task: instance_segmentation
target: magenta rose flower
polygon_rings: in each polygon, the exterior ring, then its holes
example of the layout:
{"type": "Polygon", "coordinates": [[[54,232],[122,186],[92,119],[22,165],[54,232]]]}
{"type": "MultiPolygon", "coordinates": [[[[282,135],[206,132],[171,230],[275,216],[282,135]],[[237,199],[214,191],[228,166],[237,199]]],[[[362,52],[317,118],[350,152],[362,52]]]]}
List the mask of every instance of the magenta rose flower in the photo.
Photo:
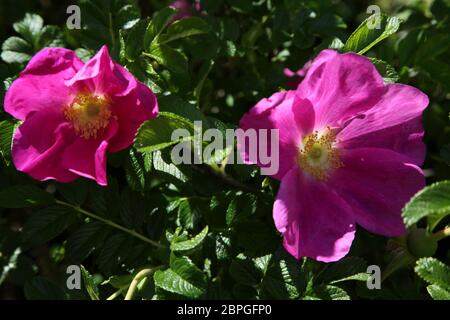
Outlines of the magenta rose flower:
{"type": "Polygon", "coordinates": [[[23,122],[15,132],[12,147],[12,159],[17,169],[26,173],[38,180],[54,179],[61,182],[69,182],[81,176],[96,180],[99,185],[107,185],[106,164],[106,152],[116,152],[126,148],[132,144],[137,129],[146,120],[155,117],[158,112],[158,105],[154,93],[146,86],[138,81],[125,69],[111,59],[105,45],[92,59],[84,63],[77,57],[74,51],[61,48],[46,48],[35,55],[10,87],[5,96],[4,107],[7,112],[23,122]]]}
{"type": "MultiPolygon", "coordinates": [[[[305,256],[321,261],[328,262],[339,260],[348,253],[354,238],[356,224],[374,233],[386,236],[401,236],[405,231],[401,216],[401,209],[411,196],[424,187],[424,177],[420,168],[425,154],[421,116],[428,103],[428,97],[416,88],[400,84],[385,84],[373,64],[365,57],[352,53],[340,54],[332,50],[323,50],[311,64],[305,78],[296,90],[279,92],[261,101],[242,117],[240,124],[241,129],[279,129],[279,149],[280,167],[274,178],[282,181],[272,210],[276,227],[283,234],[285,250],[297,258],[305,256]]],[[[238,141],[244,161],[251,161],[248,152],[242,145],[243,141],[238,141]]]]}
{"type": "Polygon", "coordinates": [[[192,7],[191,3],[187,0],[174,0],[169,6],[173,8],[178,10],[177,14],[173,17],[173,21],[181,19],[192,16],[192,7]]]}
{"type": "Polygon", "coordinates": [[[310,60],[300,69],[296,71],[294,71],[288,68],[283,69],[284,76],[286,76],[289,80],[287,84],[287,86],[291,89],[295,89],[300,83],[302,79],[303,78],[304,78],[312,63],[312,60],[310,60]]]}

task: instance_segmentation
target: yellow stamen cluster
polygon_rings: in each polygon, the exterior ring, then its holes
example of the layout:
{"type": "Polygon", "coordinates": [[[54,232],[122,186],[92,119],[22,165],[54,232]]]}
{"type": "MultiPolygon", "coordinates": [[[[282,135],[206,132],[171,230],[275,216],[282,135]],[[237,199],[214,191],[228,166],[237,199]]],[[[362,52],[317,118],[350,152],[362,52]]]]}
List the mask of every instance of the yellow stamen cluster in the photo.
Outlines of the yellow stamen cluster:
{"type": "Polygon", "coordinates": [[[326,180],[330,172],[343,166],[343,162],[340,159],[339,150],[334,146],[336,135],[329,127],[321,134],[316,131],[309,135],[308,135],[303,139],[298,158],[298,163],[302,170],[319,180],[326,180]]]}
{"type": "Polygon", "coordinates": [[[72,122],[75,132],[84,139],[96,138],[99,131],[104,129],[108,126],[111,115],[111,111],[109,109],[109,102],[107,97],[94,95],[87,93],[83,93],[77,95],[69,106],[64,109],[64,115],[66,119],[72,122]]]}

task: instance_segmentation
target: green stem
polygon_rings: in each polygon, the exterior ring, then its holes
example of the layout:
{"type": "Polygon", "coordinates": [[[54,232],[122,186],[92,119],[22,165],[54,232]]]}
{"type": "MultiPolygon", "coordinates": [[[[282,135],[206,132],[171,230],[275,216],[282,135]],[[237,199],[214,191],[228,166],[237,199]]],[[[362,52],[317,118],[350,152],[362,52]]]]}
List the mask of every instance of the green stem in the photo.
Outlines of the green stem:
{"type": "Polygon", "coordinates": [[[113,27],[113,18],[111,12],[109,12],[109,25],[108,27],[110,34],[112,42],[112,48],[115,48],[115,39],[113,27]]]}
{"type": "Polygon", "coordinates": [[[261,191],[251,186],[247,185],[240,182],[227,175],[220,170],[217,165],[213,166],[205,166],[203,167],[195,165],[191,165],[191,168],[203,174],[212,174],[216,177],[220,179],[226,184],[230,186],[234,187],[243,191],[252,192],[256,192],[254,193],[261,191]]]}
{"type": "Polygon", "coordinates": [[[450,226],[448,226],[444,228],[444,229],[437,232],[433,234],[433,237],[438,241],[443,239],[449,236],[450,236],[450,226]]]}
{"type": "Polygon", "coordinates": [[[122,226],[112,221],[85,210],[79,207],[63,201],[58,200],[54,201],[58,204],[72,208],[78,212],[92,218],[102,222],[112,227],[122,231],[147,243],[159,248],[165,248],[165,246],[155,241],[150,239],[135,231],[122,226]]]}
{"type": "Polygon", "coordinates": [[[133,279],[128,289],[127,293],[125,297],[125,300],[132,300],[136,291],[137,287],[141,280],[152,275],[154,272],[164,267],[163,265],[157,267],[144,269],[137,273],[135,277],[133,279]]]}
{"type": "Polygon", "coordinates": [[[405,267],[406,266],[413,262],[414,262],[414,258],[405,250],[403,250],[403,251],[396,255],[391,261],[388,265],[383,271],[381,277],[381,282],[383,282],[393,273],[401,268],[405,267]]]}
{"type": "Polygon", "coordinates": [[[125,290],[122,288],[120,289],[115,292],[110,296],[106,299],[109,300],[114,300],[125,290]]]}

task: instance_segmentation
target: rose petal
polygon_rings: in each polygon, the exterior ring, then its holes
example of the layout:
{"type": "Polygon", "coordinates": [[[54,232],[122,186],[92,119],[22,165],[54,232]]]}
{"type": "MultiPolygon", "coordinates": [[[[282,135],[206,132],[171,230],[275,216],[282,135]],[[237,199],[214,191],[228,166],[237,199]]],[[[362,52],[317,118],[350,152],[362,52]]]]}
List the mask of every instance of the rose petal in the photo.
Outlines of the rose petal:
{"type": "Polygon", "coordinates": [[[420,168],[408,162],[408,158],[391,150],[375,148],[361,148],[357,149],[345,150],[341,156],[344,166],[336,171],[332,176],[329,183],[352,208],[357,223],[367,230],[377,234],[388,236],[398,236],[404,233],[405,229],[401,215],[402,208],[414,194],[425,186],[425,179],[420,168]]]}
{"type": "Polygon", "coordinates": [[[308,71],[306,76],[299,86],[297,92],[300,97],[307,99],[311,102],[315,109],[317,122],[316,123],[316,129],[320,130],[328,126],[333,127],[339,127],[350,118],[364,111],[369,109],[377,103],[384,92],[386,90],[382,78],[370,60],[357,54],[352,53],[338,54],[331,50],[324,50],[314,61],[308,71]]]}
{"type": "Polygon", "coordinates": [[[4,105],[5,111],[9,113],[16,118],[24,121],[28,114],[35,111],[52,109],[57,110],[61,109],[71,101],[71,90],[64,85],[64,80],[72,77],[83,64],[73,51],[60,48],[45,48],[36,54],[30,61],[25,69],[16,80],[12,83],[5,96],[4,105]]]}
{"type": "Polygon", "coordinates": [[[78,177],[60,165],[60,159],[64,151],[66,143],[70,143],[75,137],[69,124],[62,119],[62,115],[56,112],[49,112],[34,112],[28,115],[26,121],[16,130],[13,141],[12,150],[12,158],[17,170],[25,172],[35,179],[40,180],[45,180],[54,179],[63,182],[70,182],[78,177]]]}
{"type": "Polygon", "coordinates": [[[156,117],[158,110],[158,103],[155,95],[148,87],[141,83],[138,83],[137,86],[129,95],[121,97],[116,97],[111,109],[113,113],[116,117],[118,122],[118,130],[114,137],[109,140],[108,151],[112,152],[116,152],[129,147],[132,143],[138,129],[144,121],[156,117]]]}
{"type": "Polygon", "coordinates": [[[378,103],[359,117],[354,119],[341,131],[337,137],[341,142],[342,147],[347,148],[376,147],[389,149],[410,157],[409,161],[417,165],[422,165],[425,155],[425,146],[422,140],[423,134],[422,117],[422,113],[428,104],[428,97],[418,89],[410,86],[399,84],[392,84],[387,86],[387,90],[378,103]]]}
{"type": "MultiPolygon", "coordinates": [[[[257,144],[252,144],[242,136],[238,135],[238,147],[241,153],[241,157],[245,163],[257,163],[261,167],[268,167],[260,161],[259,156],[256,162],[252,159],[251,155],[250,148],[255,148],[258,152],[262,147],[261,140],[266,145],[270,155],[275,155],[276,149],[272,151],[271,132],[268,131],[267,139],[259,139],[262,134],[261,129],[279,129],[279,151],[276,156],[281,155],[283,159],[278,159],[279,165],[279,170],[273,177],[281,180],[285,173],[295,165],[298,153],[298,147],[301,143],[302,135],[309,133],[314,126],[314,110],[308,100],[301,99],[296,96],[294,91],[286,91],[274,94],[270,98],[261,100],[259,103],[243,116],[240,122],[240,128],[244,130],[252,129],[256,130],[257,144]]],[[[276,161],[276,158],[272,158],[276,161]]]]}
{"type": "Polygon", "coordinates": [[[108,146],[108,140],[117,133],[118,126],[116,120],[113,118],[105,133],[100,137],[96,139],[85,139],[78,136],[73,142],[73,143],[67,146],[62,156],[62,166],[76,174],[91,179],[96,180],[99,185],[107,186],[106,167],[106,153],[108,146]]]}
{"type": "Polygon", "coordinates": [[[132,75],[125,69],[111,59],[107,47],[103,46],[96,55],[89,60],[84,65],[72,78],[65,81],[65,84],[70,87],[74,88],[78,91],[88,91],[100,95],[105,95],[109,96],[120,95],[118,96],[126,95],[136,87],[136,81],[132,75]]]}
{"type": "Polygon", "coordinates": [[[276,227],[284,235],[284,245],[287,251],[298,259],[305,256],[324,262],[337,261],[347,254],[354,238],[355,226],[352,210],[343,199],[324,184],[313,179],[305,176],[297,169],[291,169],[284,177],[281,183],[273,209],[273,214],[276,227]]]}

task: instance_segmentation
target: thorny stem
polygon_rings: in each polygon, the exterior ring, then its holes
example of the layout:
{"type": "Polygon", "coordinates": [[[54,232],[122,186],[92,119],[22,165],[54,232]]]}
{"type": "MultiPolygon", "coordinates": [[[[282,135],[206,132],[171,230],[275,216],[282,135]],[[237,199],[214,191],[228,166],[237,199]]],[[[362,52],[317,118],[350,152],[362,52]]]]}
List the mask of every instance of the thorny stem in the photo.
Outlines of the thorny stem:
{"type": "Polygon", "coordinates": [[[78,212],[92,218],[102,222],[112,227],[122,231],[147,243],[159,248],[165,248],[165,246],[155,241],[150,239],[135,231],[122,226],[112,221],[85,210],[79,207],[66,202],[59,200],[54,201],[58,204],[72,208],[78,212]]]}
{"type": "Polygon", "coordinates": [[[164,267],[164,266],[161,265],[156,267],[144,269],[137,273],[133,279],[128,289],[127,293],[125,297],[125,300],[132,300],[134,296],[137,287],[141,280],[150,276],[156,271],[164,267]]]}

